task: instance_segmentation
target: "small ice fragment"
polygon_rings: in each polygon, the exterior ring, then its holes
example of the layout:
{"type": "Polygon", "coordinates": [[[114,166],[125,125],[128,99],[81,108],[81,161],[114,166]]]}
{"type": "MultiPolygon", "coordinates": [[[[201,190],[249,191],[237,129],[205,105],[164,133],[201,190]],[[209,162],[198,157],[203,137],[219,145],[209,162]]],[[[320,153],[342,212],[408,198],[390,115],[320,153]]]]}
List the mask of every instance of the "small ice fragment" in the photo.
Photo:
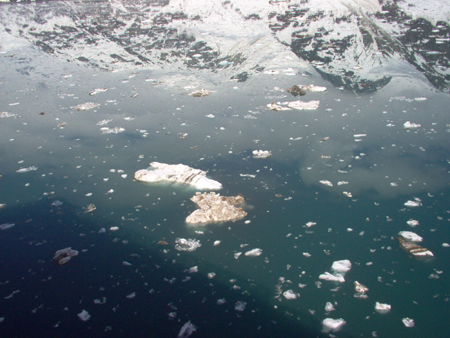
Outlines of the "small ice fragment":
{"type": "Polygon", "coordinates": [[[292,291],[294,290],[288,290],[284,292],[283,295],[286,299],[290,300],[292,299],[296,299],[297,297],[297,295],[292,291]]]}
{"type": "Polygon", "coordinates": [[[261,255],[262,253],[262,249],[256,248],[246,252],[245,255],[245,256],[256,257],[261,255]]]}
{"type": "Polygon", "coordinates": [[[375,306],[375,310],[379,313],[381,314],[385,314],[389,312],[391,309],[391,305],[382,303],[376,302],[375,306]]]}
{"type": "Polygon", "coordinates": [[[0,225],[0,230],[2,230],[2,231],[13,227],[14,226],[16,225],[13,223],[5,223],[0,225]]]}
{"type": "Polygon", "coordinates": [[[111,226],[109,230],[111,231],[115,231],[119,230],[119,227],[117,226],[113,226],[112,228],[111,226]]]}
{"type": "Polygon", "coordinates": [[[21,168],[15,171],[18,173],[23,173],[39,169],[35,166],[31,166],[27,168],[21,168]]]}
{"type": "Polygon", "coordinates": [[[442,247],[450,247],[450,244],[448,243],[442,243],[442,247]]]}
{"type": "Polygon", "coordinates": [[[291,108],[282,106],[277,104],[273,102],[267,105],[267,107],[268,109],[278,111],[291,110],[291,108]]]}
{"type": "Polygon", "coordinates": [[[50,206],[58,207],[62,205],[64,203],[58,200],[56,200],[50,204],[52,205],[50,206]]]}
{"type": "Polygon", "coordinates": [[[97,103],[87,102],[86,103],[80,104],[74,107],[72,107],[79,111],[84,111],[92,109],[97,107],[101,105],[97,103]]]}
{"type": "Polygon", "coordinates": [[[331,269],[336,272],[344,273],[350,270],[352,265],[350,261],[348,260],[339,260],[341,261],[337,261],[333,262],[331,269]]]}
{"type": "Polygon", "coordinates": [[[226,301],[223,297],[223,299],[218,299],[217,301],[217,305],[221,305],[226,303],[226,301]]]}
{"type": "Polygon", "coordinates": [[[403,126],[404,128],[404,129],[408,130],[412,129],[416,129],[422,126],[419,124],[409,122],[411,121],[406,121],[408,122],[405,122],[403,126]]]}
{"type": "Polygon", "coordinates": [[[85,310],[83,310],[78,314],[77,315],[82,321],[86,321],[90,319],[91,315],[85,310]]]}
{"type": "Polygon", "coordinates": [[[189,273],[197,273],[198,271],[198,266],[194,266],[190,268],[189,269],[189,273]]]}
{"type": "Polygon", "coordinates": [[[428,99],[425,97],[418,97],[413,99],[416,101],[425,101],[428,99]]]}
{"type": "Polygon", "coordinates": [[[234,254],[234,258],[236,259],[240,258],[239,257],[242,253],[243,252],[238,252],[234,254]]]}
{"type": "Polygon", "coordinates": [[[196,332],[196,326],[194,325],[189,321],[185,323],[180,330],[177,337],[180,338],[186,338],[190,336],[195,330],[196,332]]]}
{"type": "Polygon", "coordinates": [[[403,318],[402,321],[405,326],[409,328],[411,328],[415,326],[414,320],[410,318],[406,317],[407,318],[403,318]]]}
{"type": "Polygon", "coordinates": [[[237,301],[235,304],[235,310],[238,311],[244,311],[247,303],[243,301],[237,301]]]}
{"type": "Polygon", "coordinates": [[[413,242],[422,242],[423,238],[415,233],[414,232],[406,231],[400,231],[398,234],[404,238],[409,240],[413,242]]]}
{"type": "Polygon", "coordinates": [[[221,241],[219,240],[215,240],[217,241],[214,241],[213,245],[215,246],[219,245],[221,241]]]}
{"type": "Polygon", "coordinates": [[[95,89],[96,90],[90,92],[90,93],[88,94],[92,96],[102,92],[104,92],[108,90],[108,88],[99,88],[95,89]]]}
{"type": "Polygon", "coordinates": [[[190,252],[194,251],[199,247],[201,247],[200,241],[198,240],[192,239],[176,238],[175,243],[175,249],[179,251],[185,251],[190,252]]]}
{"type": "Polygon", "coordinates": [[[329,272],[325,272],[324,274],[319,275],[319,279],[330,281],[339,282],[343,283],[344,281],[345,283],[345,279],[342,274],[337,273],[331,274],[329,272]]]}
{"type": "Polygon", "coordinates": [[[202,88],[201,90],[196,91],[189,93],[190,96],[197,97],[201,97],[208,96],[212,93],[210,92],[212,91],[206,90],[202,88]]]}
{"type": "Polygon", "coordinates": [[[208,114],[208,115],[205,116],[209,118],[213,118],[216,116],[212,114],[208,114]]]}
{"type": "Polygon", "coordinates": [[[207,274],[208,279],[211,279],[215,277],[217,275],[213,272],[211,272],[207,274]]]}
{"type": "Polygon", "coordinates": [[[289,103],[288,106],[291,108],[299,110],[315,110],[319,107],[320,101],[316,100],[311,101],[307,102],[299,100],[298,101],[294,101],[289,103]]]}
{"type": "Polygon", "coordinates": [[[248,224],[252,222],[250,220],[246,220],[244,223],[244,224],[248,224]]]}
{"type": "Polygon", "coordinates": [[[131,293],[126,296],[126,298],[130,299],[135,298],[136,294],[136,292],[133,292],[131,293]]]}
{"type": "Polygon", "coordinates": [[[271,151],[265,150],[255,150],[251,153],[253,153],[253,157],[257,159],[266,159],[271,157],[272,155],[271,151]]]}
{"type": "Polygon", "coordinates": [[[306,223],[305,226],[308,227],[308,228],[313,226],[317,224],[318,223],[310,221],[306,223]]]}
{"type": "Polygon", "coordinates": [[[123,265],[127,266],[131,266],[132,264],[126,261],[123,261],[123,265]]]}
{"type": "Polygon", "coordinates": [[[307,257],[311,257],[311,254],[307,252],[305,252],[304,251],[303,256],[307,257]]]}
{"type": "Polygon", "coordinates": [[[419,225],[419,221],[412,219],[411,219],[406,222],[409,226],[414,227],[418,225],[419,225]]]}
{"type": "Polygon", "coordinates": [[[364,294],[368,291],[370,290],[365,286],[357,281],[354,281],[354,285],[355,291],[356,292],[359,294],[364,294]]]}
{"type": "Polygon", "coordinates": [[[337,319],[327,318],[322,321],[322,323],[323,327],[322,332],[327,333],[331,332],[335,332],[339,331],[342,327],[342,326],[346,324],[345,320],[341,318],[342,319],[337,319]]]}
{"type": "Polygon", "coordinates": [[[332,303],[331,302],[327,302],[325,306],[325,311],[328,312],[334,311],[335,309],[332,303]]]}
{"type": "Polygon", "coordinates": [[[320,180],[319,182],[322,184],[332,187],[333,185],[333,183],[327,180],[320,180]]]}
{"type": "Polygon", "coordinates": [[[106,229],[105,228],[101,228],[99,231],[99,233],[105,233],[106,231],[106,229]]]}
{"type": "Polygon", "coordinates": [[[53,258],[58,265],[63,265],[67,263],[71,258],[76,256],[78,255],[78,251],[76,250],[72,250],[71,247],[67,247],[67,248],[56,251],[53,258]]]}
{"type": "Polygon", "coordinates": [[[422,205],[422,203],[418,201],[415,201],[409,200],[403,204],[408,207],[418,207],[422,205]]]}

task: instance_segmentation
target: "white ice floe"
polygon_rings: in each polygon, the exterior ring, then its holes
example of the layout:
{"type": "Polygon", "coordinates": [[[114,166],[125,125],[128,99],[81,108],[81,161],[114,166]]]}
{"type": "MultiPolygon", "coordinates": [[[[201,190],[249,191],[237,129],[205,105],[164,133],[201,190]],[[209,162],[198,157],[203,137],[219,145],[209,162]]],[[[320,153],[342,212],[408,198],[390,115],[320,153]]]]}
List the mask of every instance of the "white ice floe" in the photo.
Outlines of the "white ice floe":
{"type": "Polygon", "coordinates": [[[189,273],[197,273],[198,271],[198,266],[194,266],[190,268],[189,269],[189,273]]]}
{"type": "Polygon", "coordinates": [[[337,319],[327,318],[322,321],[322,323],[323,327],[322,332],[327,333],[331,332],[335,332],[339,331],[342,327],[342,326],[346,324],[345,320],[341,318],[342,319],[337,319]]]}
{"type": "Polygon", "coordinates": [[[294,290],[288,290],[284,292],[283,295],[286,299],[290,300],[295,299],[297,299],[297,294],[292,291],[294,290]]]}
{"type": "Polygon", "coordinates": [[[423,240],[423,238],[415,233],[414,232],[406,231],[400,231],[398,234],[404,238],[414,242],[422,242],[423,240]]]}
{"type": "Polygon", "coordinates": [[[448,243],[442,243],[442,247],[450,247],[450,244],[448,243]]]}
{"type": "Polygon", "coordinates": [[[404,128],[404,129],[408,130],[412,129],[416,129],[422,126],[419,124],[409,122],[411,121],[406,121],[408,122],[405,122],[403,126],[404,128]]]}
{"type": "Polygon", "coordinates": [[[53,258],[57,264],[62,265],[66,264],[71,258],[76,256],[78,255],[78,251],[76,250],[72,250],[71,247],[67,247],[67,248],[56,251],[53,258]]]}
{"type": "Polygon", "coordinates": [[[112,228],[111,226],[109,230],[112,231],[118,231],[119,229],[119,227],[117,226],[112,226],[112,228]]]}
{"type": "Polygon", "coordinates": [[[408,207],[418,207],[422,205],[422,203],[421,202],[416,200],[412,201],[413,200],[409,200],[403,204],[408,207]]]}
{"type": "Polygon", "coordinates": [[[156,162],[151,162],[149,169],[138,170],[135,174],[135,179],[139,181],[156,183],[157,182],[170,182],[190,185],[202,190],[217,190],[222,188],[222,184],[206,177],[206,172],[201,170],[192,168],[186,165],[178,164],[173,165],[156,162]]]}
{"type": "Polygon", "coordinates": [[[179,251],[186,251],[190,252],[194,251],[199,247],[201,247],[200,241],[199,240],[191,239],[177,238],[175,241],[175,249],[179,251]]]}
{"type": "Polygon", "coordinates": [[[242,209],[236,205],[244,204],[245,200],[241,195],[226,197],[228,196],[222,196],[213,192],[200,194],[198,191],[191,199],[199,208],[192,213],[186,218],[186,222],[190,224],[203,224],[219,222],[233,221],[244,217],[248,214],[242,209]]]}
{"type": "Polygon", "coordinates": [[[319,279],[330,281],[338,282],[342,282],[341,283],[345,282],[345,279],[343,275],[339,273],[336,273],[332,274],[328,272],[324,272],[326,273],[319,275],[319,279]]]}
{"type": "Polygon", "coordinates": [[[177,337],[180,338],[186,338],[190,336],[197,329],[196,326],[189,321],[185,323],[180,330],[177,337]]]}
{"type": "Polygon", "coordinates": [[[313,101],[304,102],[306,101],[296,100],[298,101],[293,101],[288,104],[289,107],[298,110],[315,110],[319,107],[320,101],[312,100],[313,101]]]}
{"type": "Polygon", "coordinates": [[[328,312],[334,311],[335,309],[332,303],[331,302],[327,302],[325,306],[325,311],[328,312]]]}
{"type": "Polygon", "coordinates": [[[256,248],[251,250],[250,250],[245,253],[245,256],[254,257],[260,256],[262,253],[262,249],[256,248]]]}
{"type": "Polygon", "coordinates": [[[310,84],[312,85],[299,85],[300,89],[307,90],[313,92],[322,92],[326,91],[327,88],[322,86],[317,86],[310,84]]]}
{"type": "Polygon", "coordinates": [[[412,219],[411,219],[406,222],[409,226],[414,227],[418,225],[419,225],[419,221],[412,219]]]}
{"type": "Polygon", "coordinates": [[[87,311],[83,309],[79,314],[76,315],[83,321],[86,321],[90,319],[91,317],[91,316],[87,311]]]}
{"type": "Polygon", "coordinates": [[[391,309],[391,305],[383,303],[376,302],[375,304],[375,308],[376,312],[381,313],[379,314],[384,314],[388,313],[391,309]]]}
{"type": "Polygon", "coordinates": [[[242,301],[237,301],[235,304],[235,310],[238,311],[244,311],[247,304],[246,302],[242,301]]]}
{"type": "Polygon", "coordinates": [[[352,265],[350,261],[348,260],[339,260],[341,261],[337,261],[333,262],[331,269],[336,272],[342,273],[346,273],[347,272],[351,269],[352,265]]]}
{"type": "Polygon", "coordinates": [[[332,187],[333,185],[333,183],[327,180],[320,180],[319,182],[324,185],[326,185],[332,187]]]}
{"type": "Polygon", "coordinates": [[[92,96],[102,92],[105,92],[109,89],[107,88],[97,88],[95,89],[88,94],[92,96]]]}
{"type": "Polygon", "coordinates": [[[102,133],[103,134],[116,134],[121,133],[125,131],[125,129],[121,127],[107,128],[109,127],[103,127],[101,128],[100,129],[102,133]]]}
{"type": "Polygon", "coordinates": [[[18,173],[23,173],[31,171],[34,171],[38,169],[36,166],[32,166],[25,168],[21,168],[15,171],[18,173]]]}
{"type": "Polygon", "coordinates": [[[305,226],[308,227],[308,228],[313,226],[317,224],[318,223],[310,221],[306,223],[305,226]]]}
{"type": "Polygon", "coordinates": [[[217,246],[222,242],[219,240],[215,240],[217,241],[214,241],[213,245],[216,246],[217,246]]]}
{"type": "Polygon", "coordinates": [[[2,230],[2,231],[13,227],[16,225],[13,223],[5,223],[0,225],[0,230],[2,230]]]}
{"type": "Polygon", "coordinates": [[[265,150],[254,150],[252,153],[254,158],[259,159],[266,159],[271,157],[272,155],[271,151],[265,150]]]}
{"type": "Polygon", "coordinates": [[[101,105],[100,104],[91,102],[85,102],[87,103],[80,104],[76,106],[72,107],[79,111],[86,111],[97,107],[101,105]]]}
{"type": "Polygon", "coordinates": [[[403,318],[402,321],[405,326],[406,327],[411,328],[415,326],[415,323],[413,319],[406,317],[407,318],[403,318]]]}
{"type": "Polygon", "coordinates": [[[234,258],[237,259],[239,258],[242,253],[243,252],[237,252],[235,253],[234,254],[234,258]]]}
{"type": "Polygon", "coordinates": [[[279,111],[292,110],[292,109],[288,107],[282,106],[273,102],[267,104],[267,108],[271,110],[279,111]]]}

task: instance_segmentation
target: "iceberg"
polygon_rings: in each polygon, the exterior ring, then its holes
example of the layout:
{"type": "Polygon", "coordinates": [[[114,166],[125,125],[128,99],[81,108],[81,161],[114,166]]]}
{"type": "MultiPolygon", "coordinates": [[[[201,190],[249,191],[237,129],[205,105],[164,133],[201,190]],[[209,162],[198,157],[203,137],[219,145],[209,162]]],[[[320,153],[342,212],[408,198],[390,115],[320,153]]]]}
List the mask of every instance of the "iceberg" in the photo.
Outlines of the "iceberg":
{"type": "Polygon", "coordinates": [[[301,110],[315,110],[319,107],[320,101],[313,100],[307,102],[299,100],[297,101],[293,101],[288,104],[289,107],[294,109],[301,110]]]}
{"type": "Polygon", "coordinates": [[[175,249],[179,251],[186,251],[190,252],[194,251],[199,247],[201,247],[200,241],[199,240],[191,239],[177,238],[175,241],[175,249]]]}
{"type": "Polygon", "coordinates": [[[423,238],[415,233],[410,231],[400,231],[398,234],[404,238],[413,242],[422,242],[423,238]]]}
{"type": "Polygon", "coordinates": [[[241,208],[236,206],[244,203],[245,201],[241,195],[227,197],[213,192],[209,193],[202,193],[198,192],[190,200],[197,204],[200,209],[197,209],[186,218],[186,222],[190,224],[201,224],[231,221],[245,217],[248,214],[241,208]]]}
{"type": "Polygon", "coordinates": [[[257,159],[266,159],[271,157],[272,155],[271,151],[263,150],[255,150],[251,153],[253,153],[253,157],[257,159]]]}
{"type": "Polygon", "coordinates": [[[180,338],[186,338],[190,336],[195,330],[196,332],[196,326],[194,325],[189,321],[185,323],[180,330],[177,337],[180,338]]]}
{"type": "Polygon", "coordinates": [[[201,190],[218,190],[222,188],[222,184],[206,177],[206,172],[201,170],[192,168],[186,165],[178,164],[173,165],[156,162],[151,162],[149,168],[147,169],[138,170],[135,174],[135,179],[138,181],[155,183],[156,182],[164,182],[162,181],[184,184],[190,185],[201,190]]]}
{"type": "Polygon", "coordinates": [[[63,265],[67,263],[71,258],[76,256],[78,255],[78,251],[70,249],[72,248],[70,247],[63,249],[56,251],[56,252],[53,258],[58,265],[63,265]]]}
{"type": "Polygon", "coordinates": [[[391,305],[382,303],[376,302],[375,307],[376,312],[381,313],[379,314],[384,314],[388,313],[391,309],[391,305]]]}
{"type": "Polygon", "coordinates": [[[342,327],[342,326],[346,324],[345,320],[341,318],[342,319],[337,319],[327,318],[322,321],[322,323],[323,327],[322,332],[327,333],[331,332],[335,332],[339,331],[342,327]]]}
{"type": "Polygon", "coordinates": [[[399,236],[397,238],[399,242],[401,248],[405,250],[407,252],[415,256],[423,257],[426,256],[434,256],[432,252],[427,249],[420,246],[416,244],[412,243],[404,238],[399,236]]]}

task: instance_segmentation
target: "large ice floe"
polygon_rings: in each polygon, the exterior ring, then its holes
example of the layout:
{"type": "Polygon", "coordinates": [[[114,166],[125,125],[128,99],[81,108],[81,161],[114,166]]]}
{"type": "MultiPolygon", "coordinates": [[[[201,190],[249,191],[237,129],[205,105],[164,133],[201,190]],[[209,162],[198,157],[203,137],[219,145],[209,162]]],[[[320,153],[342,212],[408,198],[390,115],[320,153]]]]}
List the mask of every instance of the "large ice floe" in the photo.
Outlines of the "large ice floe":
{"type": "Polygon", "coordinates": [[[190,185],[198,189],[205,190],[218,190],[222,188],[221,183],[206,177],[206,172],[199,169],[195,169],[183,164],[174,164],[174,165],[156,162],[151,162],[149,168],[147,169],[138,170],[135,174],[135,179],[138,181],[153,183],[160,182],[170,182],[190,185]]]}
{"type": "Polygon", "coordinates": [[[209,193],[203,193],[197,192],[190,200],[197,204],[200,209],[197,209],[186,218],[186,222],[190,224],[201,224],[230,221],[239,219],[244,217],[248,214],[241,208],[235,206],[244,204],[245,200],[241,195],[226,197],[228,196],[222,196],[213,192],[209,193]]]}
{"type": "Polygon", "coordinates": [[[407,252],[415,256],[419,257],[434,256],[432,252],[427,249],[420,246],[411,242],[401,236],[397,237],[401,248],[405,250],[407,252]]]}
{"type": "Polygon", "coordinates": [[[343,283],[345,280],[344,276],[346,272],[347,272],[351,269],[352,263],[348,260],[339,260],[341,261],[337,261],[333,262],[331,269],[332,269],[333,273],[325,272],[326,273],[319,275],[319,279],[330,281],[339,282],[343,283]]]}

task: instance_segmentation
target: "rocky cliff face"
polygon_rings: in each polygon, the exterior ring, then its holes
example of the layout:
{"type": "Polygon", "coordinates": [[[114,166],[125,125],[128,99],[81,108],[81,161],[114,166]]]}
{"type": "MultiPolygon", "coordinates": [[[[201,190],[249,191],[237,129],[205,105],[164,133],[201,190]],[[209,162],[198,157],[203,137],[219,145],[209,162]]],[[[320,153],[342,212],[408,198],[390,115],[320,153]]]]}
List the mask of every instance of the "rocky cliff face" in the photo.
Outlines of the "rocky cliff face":
{"type": "Polygon", "coordinates": [[[438,90],[447,92],[449,86],[450,28],[445,8],[436,1],[427,2],[426,10],[419,7],[425,5],[415,0],[402,1],[396,0],[322,0],[304,0],[299,3],[275,1],[264,3],[254,0],[244,2],[228,1],[213,4],[208,1],[185,2],[164,0],[141,1],[51,2],[38,2],[3,4],[0,8],[0,16],[3,29],[10,34],[30,40],[43,51],[76,63],[110,70],[128,68],[165,68],[169,70],[192,69],[220,73],[224,80],[232,79],[243,82],[268,69],[295,64],[306,65],[298,59],[305,61],[323,77],[336,86],[359,93],[372,92],[386,85],[395,76],[410,76],[404,67],[410,64],[438,90]]]}

